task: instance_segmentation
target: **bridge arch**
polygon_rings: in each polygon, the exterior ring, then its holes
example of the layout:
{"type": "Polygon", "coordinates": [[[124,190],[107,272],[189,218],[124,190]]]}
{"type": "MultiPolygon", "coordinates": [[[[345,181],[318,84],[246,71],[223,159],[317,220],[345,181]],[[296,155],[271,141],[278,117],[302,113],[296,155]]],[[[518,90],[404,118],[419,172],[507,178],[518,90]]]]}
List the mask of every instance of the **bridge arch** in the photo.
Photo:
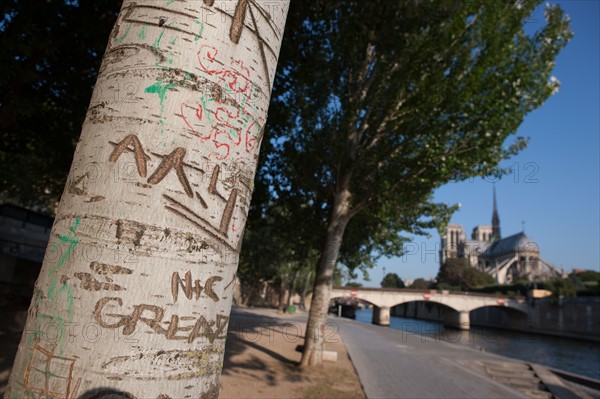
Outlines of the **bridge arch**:
{"type": "Polygon", "coordinates": [[[528,312],[524,309],[519,307],[515,307],[508,305],[509,306],[504,306],[496,304],[493,304],[489,305],[482,305],[471,309],[470,311],[472,312],[481,311],[487,309],[498,309],[505,312],[520,314],[526,316],[528,315],[528,312]]]}
{"type": "Polygon", "coordinates": [[[339,295],[335,295],[330,298],[330,304],[335,301],[339,299],[346,301],[351,298],[365,303],[371,305],[373,310],[372,323],[375,324],[385,325],[389,325],[389,307],[387,310],[387,324],[382,324],[381,315],[381,310],[382,306],[375,303],[360,296],[351,296],[351,297],[339,295]]]}
{"type": "Polygon", "coordinates": [[[513,327],[526,327],[529,322],[529,315],[527,311],[521,308],[506,306],[482,306],[471,310],[470,317],[473,325],[482,325],[490,327],[502,328],[513,327]]]}
{"type": "Polygon", "coordinates": [[[457,292],[426,290],[394,289],[360,288],[335,288],[332,293],[332,298],[345,298],[352,297],[373,305],[373,324],[389,325],[391,308],[410,303],[431,303],[444,309],[444,316],[443,321],[446,326],[463,329],[470,329],[470,312],[491,307],[499,307],[503,309],[514,309],[517,313],[507,310],[512,316],[516,315],[520,318],[526,316],[528,312],[528,307],[524,299],[507,299],[493,295],[488,295],[465,292],[457,292]]]}
{"type": "MultiPolygon", "coordinates": [[[[373,306],[378,306],[377,304],[367,299],[365,299],[359,296],[353,296],[355,297],[351,297],[351,298],[362,301],[363,302],[373,306]]],[[[338,299],[347,300],[350,298],[347,296],[337,295],[330,297],[330,302],[333,301],[337,300],[338,299]]]]}
{"type": "Polygon", "coordinates": [[[457,312],[461,310],[455,308],[455,307],[443,302],[444,301],[439,301],[434,299],[430,300],[420,299],[407,299],[390,306],[392,308],[396,307],[411,304],[413,303],[418,304],[425,304],[426,307],[428,303],[429,304],[434,305],[442,309],[448,309],[457,312]]]}
{"type": "Polygon", "coordinates": [[[416,300],[405,300],[393,306],[395,315],[403,317],[440,322],[446,327],[462,329],[468,329],[470,326],[469,318],[470,314],[468,310],[458,308],[447,303],[447,301],[433,300],[418,299],[416,300]],[[404,314],[400,314],[402,307],[404,310],[404,314]]]}

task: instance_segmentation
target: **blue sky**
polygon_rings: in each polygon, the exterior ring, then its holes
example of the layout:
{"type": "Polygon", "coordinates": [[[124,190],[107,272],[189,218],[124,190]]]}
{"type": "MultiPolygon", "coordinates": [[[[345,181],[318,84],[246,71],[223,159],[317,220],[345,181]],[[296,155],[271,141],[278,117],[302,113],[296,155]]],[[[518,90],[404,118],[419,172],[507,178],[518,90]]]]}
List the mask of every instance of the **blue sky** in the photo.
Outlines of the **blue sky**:
{"type": "MultiPolygon", "coordinates": [[[[553,74],[561,81],[560,91],[549,99],[544,105],[527,116],[516,134],[530,138],[529,147],[503,165],[513,167],[513,172],[495,183],[498,201],[498,207],[503,238],[522,231],[524,222],[526,235],[539,246],[543,259],[568,271],[575,268],[600,270],[600,113],[600,2],[593,0],[556,1],[570,17],[574,36],[568,45],[558,56],[553,74]]],[[[461,209],[453,215],[451,223],[462,224],[468,236],[477,224],[491,224],[493,182],[481,179],[445,185],[436,191],[435,200],[452,204],[461,203],[461,209]]],[[[381,259],[376,268],[370,271],[370,281],[358,280],[366,286],[378,287],[384,271],[397,273],[404,280],[420,277],[435,278],[439,267],[438,251],[440,239],[436,231],[431,231],[431,238],[415,237],[409,248],[410,254],[403,258],[381,259]]],[[[543,20],[544,3],[532,16],[530,23],[534,30],[543,20]]]]}

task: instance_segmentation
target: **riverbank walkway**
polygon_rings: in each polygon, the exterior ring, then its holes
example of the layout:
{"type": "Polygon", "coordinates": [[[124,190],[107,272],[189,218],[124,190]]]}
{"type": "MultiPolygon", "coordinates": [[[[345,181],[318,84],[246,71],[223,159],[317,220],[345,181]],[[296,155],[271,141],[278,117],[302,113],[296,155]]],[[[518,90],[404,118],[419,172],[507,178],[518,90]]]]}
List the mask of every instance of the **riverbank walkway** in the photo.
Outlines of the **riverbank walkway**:
{"type": "MultiPolygon", "coordinates": [[[[459,337],[450,335],[442,336],[435,332],[429,334],[398,330],[339,318],[329,319],[338,327],[352,361],[358,373],[367,398],[545,398],[549,399],[553,397],[562,399],[589,398],[597,397],[594,392],[588,391],[560,379],[542,366],[529,364],[516,360],[451,343],[459,337]]],[[[464,331],[456,331],[455,334],[469,333],[464,331]]]]}
{"type": "Polygon", "coordinates": [[[336,319],[331,321],[338,325],[339,329],[368,398],[513,398],[524,397],[523,393],[468,368],[465,361],[500,360],[497,356],[486,353],[480,353],[442,341],[435,335],[426,335],[418,333],[400,331],[342,319],[336,319]]]}
{"type": "MultiPolygon", "coordinates": [[[[301,355],[293,348],[303,344],[307,314],[282,315],[271,309],[234,308],[231,315],[223,375],[228,378],[226,386],[234,389],[223,389],[221,398],[247,398],[362,397],[361,385],[367,398],[478,398],[591,399],[600,397],[600,390],[594,391],[562,379],[544,367],[515,360],[452,343],[452,331],[441,337],[439,332],[402,331],[342,318],[330,317],[324,330],[327,348],[339,354],[337,363],[325,363],[317,369],[306,372],[296,367],[301,355]]],[[[19,331],[4,331],[0,330],[0,396],[6,384],[20,335],[19,331]]],[[[19,316],[6,326],[17,327],[19,316]]],[[[464,334],[469,332],[456,330],[454,334],[464,334]]]]}

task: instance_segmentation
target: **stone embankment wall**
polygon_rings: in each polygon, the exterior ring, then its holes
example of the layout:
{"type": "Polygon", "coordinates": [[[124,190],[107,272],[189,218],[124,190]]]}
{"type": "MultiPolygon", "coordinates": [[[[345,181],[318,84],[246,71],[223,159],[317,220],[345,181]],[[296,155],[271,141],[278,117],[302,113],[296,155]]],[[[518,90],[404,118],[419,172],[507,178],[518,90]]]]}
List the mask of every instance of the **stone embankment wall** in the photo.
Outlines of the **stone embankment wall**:
{"type": "MultiPolygon", "coordinates": [[[[501,307],[488,307],[475,310],[470,313],[470,320],[471,326],[480,326],[567,337],[571,338],[591,340],[600,342],[600,297],[589,297],[585,298],[565,298],[556,302],[550,299],[533,299],[529,300],[528,315],[512,309],[501,307]]],[[[392,308],[392,315],[406,317],[443,322],[447,312],[454,312],[452,309],[426,302],[413,302],[392,308]]]]}

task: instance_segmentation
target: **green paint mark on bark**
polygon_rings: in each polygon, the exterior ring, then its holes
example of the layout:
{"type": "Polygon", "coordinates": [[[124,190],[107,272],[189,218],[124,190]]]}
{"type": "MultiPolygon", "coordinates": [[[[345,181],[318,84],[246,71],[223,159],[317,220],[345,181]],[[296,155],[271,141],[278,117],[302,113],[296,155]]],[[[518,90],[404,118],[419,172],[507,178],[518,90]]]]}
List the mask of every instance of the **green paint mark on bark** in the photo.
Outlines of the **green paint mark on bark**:
{"type": "Polygon", "coordinates": [[[61,269],[64,264],[72,254],[74,249],[78,243],[78,237],[74,234],[80,222],[80,218],[76,218],[74,224],[69,227],[70,232],[66,235],[60,235],[59,238],[61,242],[69,245],[65,253],[62,255],[57,264],[50,272],[51,284],[47,295],[50,300],[54,300],[54,293],[58,279],[56,275],[56,272],[61,269]]]}
{"type": "Polygon", "coordinates": [[[140,30],[138,34],[138,38],[142,40],[145,39],[146,35],[146,28],[144,25],[141,30],[140,30]]]}
{"type": "Polygon", "coordinates": [[[158,49],[160,45],[160,42],[164,34],[165,30],[163,29],[155,41],[152,46],[153,48],[158,49]]]}
{"type": "MultiPolygon", "coordinates": [[[[63,295],[66,299],[67,304],[66,313],[66,318],[69,323],[72,321],[72,313],[74,300],[71,289],[67,283],[67,279],[63,281],[62,277],[58,277],[58,273],[73,253],[75,248],[78,244],[79,240],[75,233],[80,223],[80,219],[76,218],[74,224],[69,227],[69,232],[64,235],[59,235],[59,242],[69,245],[65,252],[61,257],[56,265],[49,272],[50,284],[46,298],[54,305],[57,299],[63,295]]],[[[65,345],[68,339],[65,330],[65,319],[62,314],[48,314],[39,312],[38,319],[49,319],[56,323],[58,330],[58,341],[56,350],[58,354],[62,354],[65,345]]],[[[43,298],[43,293],[39,291],[35,295],[34,306],[37,311],[43,298]]],[[[30,345],[35,336],[43,335],[44,331],[36,327],[30,337],[30,345]]]]}
{"type": "Polygon", "coordinates": [[[115,36],[114,41],[118,43],[124,42],[123,41],[127,36],[131,28],[131,24],[129,24],[124,34],[119,38],[120,37],[116,37],[115,36]]]}
{"type": "Polygon", "coordinates": [[[177,37],[174,37],[169,43],[172,45],[174,45],[177,39],[177,37]]]}
{"type": "Polygon", "coordinates": [[[197,20],[194,20],[195,23],[199,25],[199,30],[197,34],[195,35],[194,40],[197,41],[202,37],[204,29],[204,25],[201,21],[197,20]]]}
{"type": "Polygon", "coordinates": [[[173,4],[175,0],[167,0],[166,6],[167,5],[168,6],[172,4],[172,2],[173,4]]]}
{"type": "Polygon", "coordinates": [[[167,91],[171,88],[175,87],[175,84],[167,83],[163,84],[160,80],[145,89],[145,93],[154,93],[159,96],[161,113],[164,111],[164,99],[165,101],[167,91]]]}

